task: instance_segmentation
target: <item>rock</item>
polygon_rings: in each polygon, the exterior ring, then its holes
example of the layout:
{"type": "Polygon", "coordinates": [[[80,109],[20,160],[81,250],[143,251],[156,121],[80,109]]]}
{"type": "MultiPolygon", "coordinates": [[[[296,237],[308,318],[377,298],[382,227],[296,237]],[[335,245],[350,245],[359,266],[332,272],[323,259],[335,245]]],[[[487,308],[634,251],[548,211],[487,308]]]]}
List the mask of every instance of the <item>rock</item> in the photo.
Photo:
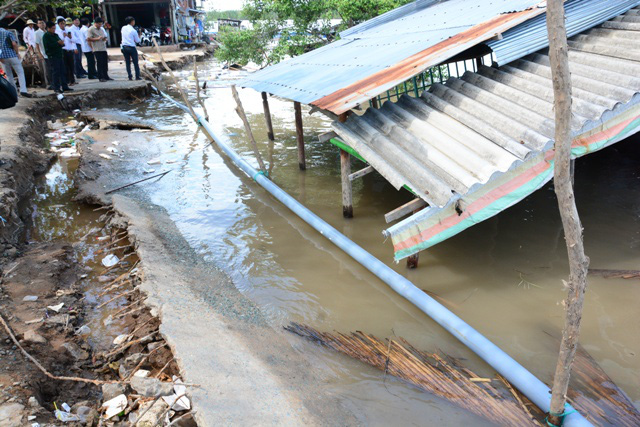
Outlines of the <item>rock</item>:
{"type": "Polygon", "coordinates": [[[147,402],[141,405],[139,411],[138,409],[138,414],[142,414],[149,406],[153,404],[153,405],[137,422],[136,427],[151,427],[155,426],[158,421],[163,414],[166,410],[168,406],[164,401],[160,400],[154,404],[151,402],[147,402]]]}
{"type": "Polygon", "coordinates": [[[96,279],[98,279],[98,282],[103,283],[108,282],[113,280],[111,276],[100,276],[96,279]]]}
{"type": "Polygon", "coordinates": [[[89,354],[85,351],[83,350],[75,344],[70,342],[65,342],[61,347],[65,349],[75,360],[86,360],[89,358],[89,354]]]}
{"type": "Polygon", "coordinates": [[[18,403],[11,403],[0,406],[0,425],[4,427],[19,427],[23,425],[24,406],[18,403]]]}
{"type": "Polygon", "coordinates": [[[80,419],[80,422],[88,426],[92,426],[95,422],[98,419],[99,415],[98,411],[90,407],[86,406],[81,406],[77,408],[76,413],[80,419]]]}
{"type": "Polygon", "coordinates": [[[39,408],[40,406],[40,405],[37,399],[33,396],[30,396],[28,400],[28,406],[32,408],[39,408]]]}
{"type": "Polygon", "coordinates": [[[130,336],[127,334],[121,334],[114,339],[113,344],[113,345],[117,346],[120,345],[126,341],[126,339],[130,336]]]}
{"type": "Polygon", "coordinates": [[[157,342],[153,342],[149,343],[147,347],[149,352],[150,352],[163,345],[164,343],[161,341],[155,341],[157,342]]]}
{"type": "Polygon", "coordinates": [[[63,325],[67,324],[69,320],[69,316],[64,314],[58,314],[48,317],[43,321],[47,324],[59,324],[63,325]]]}
{"type": "Polygon", "coordinates": [[[125,394],[125,386],[121,384],[103,384],[102,387],[103,401],[108,401],[112,399],[121,394],[125,394]]]}
{"type": "Polygon", "coordinates": [[[187,413],[185,415],[172,425],[172,426],[181,427],[197,427],[197,424],[194,418],[192,413],[187,413]]]}
{"type": "Polygon", "coordinates": [[[47,342],[47,340],[33,330],[27,330],[24,334],[24,340],[28,342],[34,343],[38,343],[43,344],[47,342]]]}
{"type": "Polygon", "coordinates": [[[134,374],[134,376],[139,377],[147,377],[150,375],[150,371],[142,369],[138,369],[134,374]]]}
{"type": "Polygon", "coordinates": [[[87,325],[83,325],[74,332],[76,333],[74,334],[82,336],[91,334],[91,330],[87,325]]]}
{"type": "Polygon", "coordinates": [[[173,385],[170,383],[164,383],[155,378],[139,377],[135,376],[131,378],[130,383],[131,387],[139,394],[147,397],[168,396],[173,394],[173,385]]]}

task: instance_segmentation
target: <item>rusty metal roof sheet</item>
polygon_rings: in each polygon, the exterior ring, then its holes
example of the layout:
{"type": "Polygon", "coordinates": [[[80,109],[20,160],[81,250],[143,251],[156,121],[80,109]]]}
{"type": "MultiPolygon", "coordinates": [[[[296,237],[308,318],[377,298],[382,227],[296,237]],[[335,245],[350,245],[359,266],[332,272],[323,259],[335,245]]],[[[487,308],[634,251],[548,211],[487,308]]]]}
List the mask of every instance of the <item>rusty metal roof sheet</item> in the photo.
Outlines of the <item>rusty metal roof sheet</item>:
{"type": "Polygon", "coordinates": [[[389,12],[342,33],[340,40],[305,54],[266,68],[247,77],[239,85],[274,94],[285,98],[320,107],[338,114],[347,111],[419,73],[544,12],[541,0],[452,0],[444,1],[420,0],[389,12]]]}

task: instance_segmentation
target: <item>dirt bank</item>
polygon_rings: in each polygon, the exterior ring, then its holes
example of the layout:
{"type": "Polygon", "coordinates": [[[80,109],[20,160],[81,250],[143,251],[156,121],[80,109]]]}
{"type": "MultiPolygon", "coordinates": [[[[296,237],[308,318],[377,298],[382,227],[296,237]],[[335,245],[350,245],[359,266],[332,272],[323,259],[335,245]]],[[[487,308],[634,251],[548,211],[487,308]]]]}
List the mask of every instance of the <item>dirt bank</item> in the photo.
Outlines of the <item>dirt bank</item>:
{"type": "MultiPolygon", "coordinates": [[[[161,319],[160,331],[171,346],[185,381],[202,385],[190,391],[199,425],[230,424],[311,424],[358,424],[359,418],[336,397],[327,395],[317,372],[301,354],[293,349],[282,332],[273,329],[255,304],[239,292],[227,275],[202,259],[188,244],[165,211],[148,200],[143,190],[145,186],[153,185],[153,181],[109,194],[107,191],[162,171],[171,167],[171,160],[166,165],[155,159],[165,147],[157,143],[162,130],[135,132],[102,128],[87,132],[90,142],[80,142],[79,149],[82,155],[76,177],[79,198],[83,201],[108,205],[121,217],[136,248],[144,278],[140,288],[148,297],[147,303],[157,311],[161,319]]],[[[164,179],[173,179],[169,173],[164,179]]]]}

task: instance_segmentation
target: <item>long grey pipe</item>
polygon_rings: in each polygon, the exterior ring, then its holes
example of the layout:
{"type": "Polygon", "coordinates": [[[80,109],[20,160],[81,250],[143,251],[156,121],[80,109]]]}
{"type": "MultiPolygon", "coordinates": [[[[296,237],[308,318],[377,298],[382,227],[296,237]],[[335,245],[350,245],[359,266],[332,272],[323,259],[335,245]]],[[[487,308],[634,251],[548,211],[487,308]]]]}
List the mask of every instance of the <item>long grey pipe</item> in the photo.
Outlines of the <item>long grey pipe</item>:
{"type": "MultiPolygon", "coordinates": [[[[288,194],[242,158],[224,141],[215,134],[206,120],[196,113],[198,123],[216,143],[220,149],[226,153],[236,165],[266,190],[308,224],[387,284],[397,293],[412,303],[448,331],[503,376],[543,411],[548,413],[551,397],[551,391],[546,385],[502,350],[457,316],[406,279],[338,231],[288,194]]],[[[568,405],[563,424],[570,427],[591,425],[582,415],[568,405]]],[[[163,96],[188,113],[189,109],[162,92],[163,96]]]]}

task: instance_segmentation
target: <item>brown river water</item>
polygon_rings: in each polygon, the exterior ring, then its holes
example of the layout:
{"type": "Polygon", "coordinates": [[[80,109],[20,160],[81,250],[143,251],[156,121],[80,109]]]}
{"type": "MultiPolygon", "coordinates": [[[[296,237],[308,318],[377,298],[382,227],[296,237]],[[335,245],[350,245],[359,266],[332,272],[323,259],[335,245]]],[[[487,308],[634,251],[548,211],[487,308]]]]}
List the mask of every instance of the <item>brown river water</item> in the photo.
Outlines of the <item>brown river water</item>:
{"type": "MultiPolygon", "coordinates": [[[[300,220],[211,148],[190,118],[163,98],[157,98],[124,112],[132,117],[153,122],[160,130],[155,142],[174,173],[152,185],[140,186],[154,204],[165,208],[187,241],[203,258],[227,272],[241,292],[258,304],[275,328],[296,320],[321,330],[346,332],[359,330],[381,337],[403,337],[422,350],[443,352],[462,359],[480,375],[493,376],[492,370],[429,318],[300,220]]],[[[276,138],[273,155],[273,180],[293,197],[418,286],[437,295],[446,306],[513,357],[543,381],[550,384],[557,356],[557,344],[548,334],[559,336],[564,318],[562,281],[568,274],[568,264],[560,219],[552,184],[504,212],[420,254],[419,269],[407,271],[404,262],[393,264],[391,244],[380,233],[385,227],[384,214],[412,198],[406,191],[398,192],[374,172],[354,182],[354,219],[342,218],[338,148],[318,141],[316,136],[331,129],[329,119],[303,111],[307,152],[307,171],[298,170],[292,102],[270,98],[276,138]]],[[[640,137],[633,137],[576,162],[576,199],[585,231],[585,246],[593,268],[640,270],[640,137]]],[[[484,423],[443,401],[383,375],[378,371],[291,335],[290,344],[311,357],[326,385],[327,390],[367,414],[365,422],[372,425],[484,423]]],[[[640,408],[640,365],[639,280],[589,278],[580,343],[640,408]]],[[[95,219],[96,214],[68,202],[65,165],[56,165],[39,191],[34,218],[41,239],[56,238],[52,219],[64,215],[74,237],[86,234],[86,217],[95,219]],[[52,191],[63,199],[63,208],[46,208],[57,204],[51,197],[52,191]]],[[[211,64],[200,72],[200,82],[207,80],[206,101],[212,126],[229,137],[235,150],[256,164],[228,87],[229,79],[235,76],[211,64]]],[[[262,155],[268,161],[269,155],[260,94],[251,90],[239,90],[262,155]]],[[[189,70],[179,74],[186,88],[192,87],[189,70]]],[[[353,171],[363,167],[354,159],[353,171]]]]}

